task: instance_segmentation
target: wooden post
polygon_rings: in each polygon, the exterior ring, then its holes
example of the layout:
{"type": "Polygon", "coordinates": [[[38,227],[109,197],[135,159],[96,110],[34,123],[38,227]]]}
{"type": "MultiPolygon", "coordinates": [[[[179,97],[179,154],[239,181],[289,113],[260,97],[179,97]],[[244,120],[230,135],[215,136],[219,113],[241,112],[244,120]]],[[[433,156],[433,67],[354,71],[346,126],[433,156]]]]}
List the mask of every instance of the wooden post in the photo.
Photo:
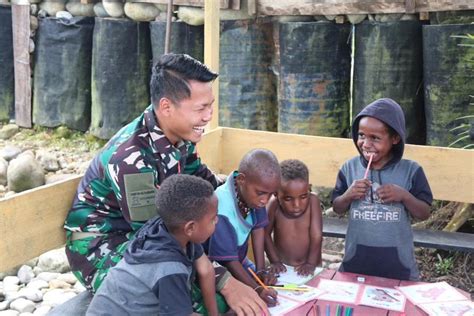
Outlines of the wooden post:
{"type": "MultiPolygon", "coordinates": [[[[219,72],[220,34],[219,1],[211,0],[205,0],[205,4],[204,9],[205,13],[204,36],[204,63],[214,71],[219,72]]],[[[213,117],[210,123],[210,128],[213,129],[217,128],[219,124],[219,79],[217,78],[213,84],[213,90],[215,98],[213,106],[213,117]]]]}
{"type": "Polygon", "coordinates": [[[165,42],[164,53],[167,54],[170,52],[170,44],[171,30],[171,26],[173,10],[173,0],[168,0],[167,15],[166,27],[165,38],[165,42]]]}
{"type": "Polygon", "coordinates": [[[12,3],[12,20],[13,42],[14,64],[15,100],[15,120],[17,125],[24,127],[31,128],[32,124],[31,109],[31,73],[29,48],[30,38],[30,8],[29,4],[16,4],[12,3]]]}

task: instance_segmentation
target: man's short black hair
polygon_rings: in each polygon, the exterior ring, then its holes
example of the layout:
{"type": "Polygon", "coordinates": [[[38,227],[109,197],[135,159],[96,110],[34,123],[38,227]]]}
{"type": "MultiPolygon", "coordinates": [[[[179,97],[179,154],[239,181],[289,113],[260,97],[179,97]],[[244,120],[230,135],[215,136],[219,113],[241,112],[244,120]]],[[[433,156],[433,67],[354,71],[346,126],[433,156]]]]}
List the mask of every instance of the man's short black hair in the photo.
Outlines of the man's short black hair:
{"type": "Polygon", "coordinates": [[[302,161],[294,159],[288,159],[290,160],[285,160],[280,163],[282,179],[286,181],[293,180],[300,180],[309,181],[309,171],[306,165],[302,161]]]}
{"type": "Polygon", "coordinates": [[[272,178],[276,176],[279,178],[281,177],[281,172],[278,160],[274,154],[270,150],[264,149],[253,149],[244,155],[239,165],[238,171],[250,177],[256,176],[259,178],[272,178]]]}
{"type": "Polygon", "coordinates": [[[217,73],[211,71],[206,65],[186,54],[177,54],[169,53],[161,56],[157,62],[153,66],[150,84],[150,91],[152,103],[156,104],[161,98],[165,97],[169,99],[174,103],[178,103],[182,100],[190,97],[191,93],[188,80],[194,80],[202,82],[210,82],[214,80],[218,77],[217,73]]]}
{"type": "Polygon", "coordinates": [[[206,213],[209,202],[214,193],[213,186],[207,181],[201,178],[195,176],[182,174],[175,174],[164,180],[157,192],[155,201],[157,210],[166,226],[170,229],[176,228],[187,222],[201,219],[206,213]]]}

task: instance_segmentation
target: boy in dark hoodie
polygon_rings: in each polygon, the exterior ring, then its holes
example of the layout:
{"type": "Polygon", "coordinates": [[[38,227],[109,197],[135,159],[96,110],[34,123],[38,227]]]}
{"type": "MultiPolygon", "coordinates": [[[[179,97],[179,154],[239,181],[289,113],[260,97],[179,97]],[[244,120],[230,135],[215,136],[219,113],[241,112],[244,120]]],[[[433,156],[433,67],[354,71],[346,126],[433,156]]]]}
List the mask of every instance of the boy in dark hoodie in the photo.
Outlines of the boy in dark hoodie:
{"type": "Polygon", "coordinates": [[[189,315],[193,313],[193,307],[191,290],[195,273],[197,275],[208,315],[218,315],[215,297],[215,273],[212,264],[204,253],[201,245],[214,231],[217,220],[217,198],[210,183],[195,176],[179,174],[171,176],[164,181],[156,195],[156,206],[159,216],[149,220],[137,233],[136,237],[130,243],[122,260],[110,270],[102,285],[96,293],[87,311],[87,315],[189,315]]]}
{"type": "Polygon", "coordinates": [[[414,161],[403,159],[405,136],[405,118],[401,107],[392,99],[384,98],[375,101],[364,108],[355,118],[352,127],[352,137],[360,155],[345,162],[339,171],[335,188],[332,195],[333,208],[336,213],[342,214],[349,209],[349,224],[346,236],[345,255],[339,271],[351,272],[404,280],[418,280],[419,274],[414,255],[413,236],[411,228],[410,217],[423,220],[429,217],[433,197],[426,177],[422,168],[414,161]],[[367,178],[365,178],[366,170],[372,155],[370,169],[367,178]]]}

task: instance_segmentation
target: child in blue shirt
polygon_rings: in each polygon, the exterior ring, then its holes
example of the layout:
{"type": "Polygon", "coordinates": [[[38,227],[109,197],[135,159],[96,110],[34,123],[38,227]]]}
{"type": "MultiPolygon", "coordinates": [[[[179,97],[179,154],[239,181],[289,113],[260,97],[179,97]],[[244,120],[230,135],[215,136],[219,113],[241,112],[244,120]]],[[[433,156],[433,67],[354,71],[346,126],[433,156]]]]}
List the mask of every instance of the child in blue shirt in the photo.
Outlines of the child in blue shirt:
{"type": "Polygon", "coordinates": [[[255,289],[261,298],[270,306],[276,303],[276,290],[262,288],[250,274],[247,270],[249,267],[271,284],[272,280],[265,278],[264,245],[264,228],[268,222],[265,206],[273,193],[277,191],[280,184],[280,167],[277,159],[272,152],[264,149],[254,149],[246,154],[241,160],[238,171],[232,172],[228,177],[226,183],[215,190],[218,197],[218,214],[219,220],[214,233],[206,243],[205,248],[210,259],[218,262],[225,267],[237,279],[255,289]],[[255,266],[247,257],[248,241],[251,234],[255,260],[255,266]]]}
{"type": "Polygon", "coordinates": [[[413,236],[410,219],[412,217],[421,220],[428,219],[433,197],[426,177],[422,168],[416,162],[402,158],[404,150],[405,136],[405,116],[399,104],[385,97],[367,105],[354,119],[352,130],[353,141],[360,155],[345,162],[339,171],[335,188],[332,195],[334,212],[342,214],[349,209],[349,222],[346,238],[344,259],[339,270],[403,280],[417,280],[419,276],[414,254],[413,236]],[[367,168],[370,172],[365,176],[367,168]]]}

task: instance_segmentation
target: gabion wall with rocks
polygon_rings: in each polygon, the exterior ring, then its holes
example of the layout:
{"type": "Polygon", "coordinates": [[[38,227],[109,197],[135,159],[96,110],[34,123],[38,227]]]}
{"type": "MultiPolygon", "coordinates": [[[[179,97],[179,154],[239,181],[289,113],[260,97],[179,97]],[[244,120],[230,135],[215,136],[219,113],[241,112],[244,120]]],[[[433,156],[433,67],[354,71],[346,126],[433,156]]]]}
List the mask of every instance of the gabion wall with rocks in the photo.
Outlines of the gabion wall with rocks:
{"type": "MultiPolygon", "coordinates": [[[[464,46],[466,40],[455,35],[472,33],[474,17],[471,11],[432,14],[430,23],[437,25],[443,44],[432,54],[432,47],[422,46],[422,39],[434,32],[414,15],[393,14],[333,16],[296,16],[262,17],[248,16],[247,1],[242,1],[241,11],[221,10],[220,125],[234,127],[325,136],[348,137],[351,112],[355,112],[378,97],[390,97],[400,102],[406,112],[410,143],[447,146],[458,138],[456,126],[470,125],[469,118],[459,119],[474,113],[469,97],[474,75],[472,63],[473,48],[464,46]],[[449,78],[429,68],[442,62],[450,73],[449,78]],[[353,68],[353,90],[351,94],[351,64],[353,68]],[[449,112],[454,101],[456,110],[449,112]],[[447,24],[462,24],[455,28],[447,24]],[[356,46],[352,51],[352,38],[356,46]]],[[[105,0],[85,5],[78,0],[65,1],[57,0],[33,0],[30,5],[32,38],[30,48],[33,55],[33,122],[39,126],[55,127],[61,125],[83,131],[89,130],[95,136],[107,139],[134,117],[149,103],[148,83],[151,63],[163,52],[166,14],[166,5],[105,0]]],[[[188,53],[198,58],[203,56],[203,34],[204,12],[202,8],[175,6],[171,50],[188,53]]],[[[0,120],[11,118],[11,105],[0,104],[0,120]]],[[[469,144],[473,139],[463,139],[458,146],[469,144]]]]}

